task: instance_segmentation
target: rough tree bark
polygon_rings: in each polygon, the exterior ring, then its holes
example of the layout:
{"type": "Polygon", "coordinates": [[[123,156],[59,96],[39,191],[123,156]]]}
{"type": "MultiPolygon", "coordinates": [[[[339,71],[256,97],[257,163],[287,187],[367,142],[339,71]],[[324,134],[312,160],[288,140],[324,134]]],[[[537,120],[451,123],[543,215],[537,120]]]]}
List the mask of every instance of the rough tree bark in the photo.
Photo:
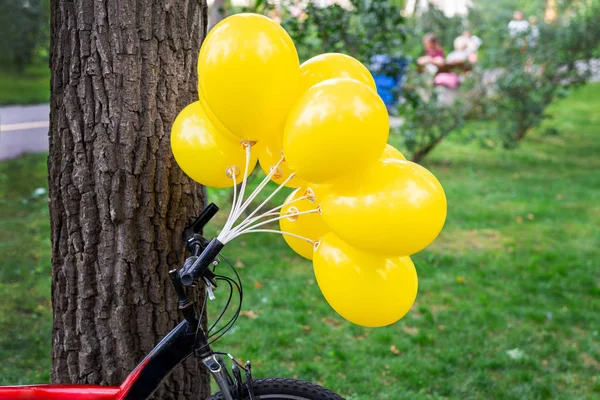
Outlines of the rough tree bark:
{"type": "MultiPolygon", "coordinates": [[[[201,41],[206,34],[207,8],[205,0],[53,0],[51,4],[51,91],[49,176],[53,282],[52,294],[54,317],[51,381],[61,383],[118,385],[145,355],[179,320],[175,296],[168,280],[168,269],[182,265],[185,256],[181,233],[187,222],[201,211],[203,200],[201,188],[184,175],[174,161],[170,148],[170,127],[179,110],[196,99],[196,61],[201,41]]],[[[177,369],[158,392],[157,397],[164,399],[198,399],[208,397],[208,376],[195,360],[188,360],[184,366],[177,369]]]]}

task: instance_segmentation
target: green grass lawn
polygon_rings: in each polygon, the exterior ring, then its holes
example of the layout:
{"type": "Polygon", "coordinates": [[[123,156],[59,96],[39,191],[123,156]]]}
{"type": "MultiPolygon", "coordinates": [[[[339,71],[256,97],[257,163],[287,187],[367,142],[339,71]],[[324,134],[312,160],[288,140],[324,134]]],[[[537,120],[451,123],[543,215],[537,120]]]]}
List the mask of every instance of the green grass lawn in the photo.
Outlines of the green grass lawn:
{"type": "Polygon", "coordinates": [[[26,68],[25,71],[17,72],[0,70],[0,105],[18,105],[47,103],[49,101],[50,87],[50,71],[48,65],[34,65],[26,68]]]}
{"type": "MultiPolygon", "coordinates": [[[[429,249],[413,257],[420,277],[420,290],[415,307],[401,322],[387,328],[367,329],[345,322],[328,307],[315,282],[310,262],[296,256],[279,236],[251,234],[235,241],[225,252],[239,267],[245,286],[245,312],[233,330],[213,348],[253,361],[255,376],[287,376],[318,382],[352,400],[421,399],[595,399],[600,397],[600,136],[600,83],[585,87],[551,108],[555,118],[548,122],[562,133],[558,136],[542,136],[534,132],[516,151],[488,150],[447,142],[436,149],[425,165],[434,172],[446,189],[449,207],[448,222],[441,236],[429,249]]],[[[38,155],[0,164],[0,360],[0,384],[45,382],[48,378],[51,330],[49,242],[46,197],[33,195],[36,188],[46,186],[44,155],[38,155]]],[[[210,190],[211,200],[223,204],[230,197],[227,191],[210,190]]],[[[223,211],[209,229],[212,235],[227,217],[223,211]]],[[[217,291],[222,302],[225,293],[217,291]]]]}

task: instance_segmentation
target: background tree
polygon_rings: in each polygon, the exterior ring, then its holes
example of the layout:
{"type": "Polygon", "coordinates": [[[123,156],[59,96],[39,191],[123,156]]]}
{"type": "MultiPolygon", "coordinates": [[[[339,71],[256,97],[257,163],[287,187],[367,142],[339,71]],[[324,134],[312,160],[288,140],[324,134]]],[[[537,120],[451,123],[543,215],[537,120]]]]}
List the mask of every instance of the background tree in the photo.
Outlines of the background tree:
{"type": "Polygon", "coordinates": [[[48,0],[30,0],[24,1],[0,0],[0,36],[2,40],[0,44],[0,70],[12,69],[22,73],[24,68],[41,58],[47,57],[48,33],[48,0]]]}
{"type": "MultiPolygon", "coordinates": [[[[170,127],[179,110],[196,99],[196,61],[201,41],[206,34],[207,8],[205,0],[126,0],[82,1],[56,0],[51,3],[51,88],[49,182],[53,279],[52,295],[54,318],[51,380],[56,383],[119,384],[144,356],[179,320],[174,293],[168,280],[168,269],[182,265],[185,255],[180,233],[190,218],[199,214],[203,205],[202,188],[185,176],[174,161],[170,147],[170,127]]],[[[208,397],[208,377],[193,358],[173,373],[156,396],[162,399],[195,399],[208,397]]]]}
{"type": "Polygon", "coordinates": [[[227,0],[215,0],[209,10],[209,31],[213,27],[219,22],[226,17],[227,9],[227,0]]]}

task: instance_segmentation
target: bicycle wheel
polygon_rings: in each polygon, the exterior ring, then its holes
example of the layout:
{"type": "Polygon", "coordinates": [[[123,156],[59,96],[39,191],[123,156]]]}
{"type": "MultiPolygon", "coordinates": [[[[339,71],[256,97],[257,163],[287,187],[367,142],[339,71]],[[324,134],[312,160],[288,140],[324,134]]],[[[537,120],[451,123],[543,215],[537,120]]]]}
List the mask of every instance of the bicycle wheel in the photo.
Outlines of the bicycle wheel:
{"type": "MultiPolygon", "coordinates": [[[[317,385],[299,380],[282,378],[268,378],[264,379],[258,379],[253,381],[253,386],[255,397],[259,400],[344,400],[342,397],[329,390],[317,385]]],[[[219,392],[212,396],[207,400],[223,400],[223,395],[219,392]]],[[[249,399],[246,386],[244,385],[243,400],[249,399]]]]}

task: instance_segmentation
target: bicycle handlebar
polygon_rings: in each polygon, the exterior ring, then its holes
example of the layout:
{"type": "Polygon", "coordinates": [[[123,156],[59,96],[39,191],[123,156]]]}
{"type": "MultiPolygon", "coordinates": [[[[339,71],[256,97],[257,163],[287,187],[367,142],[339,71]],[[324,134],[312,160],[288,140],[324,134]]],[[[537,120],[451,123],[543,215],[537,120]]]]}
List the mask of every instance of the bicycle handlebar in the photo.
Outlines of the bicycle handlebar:
{"type": "Polygon", "coordinates": [[[179,272],[179,277],[182,284],[186,286],[193,285],[197,279],[203,276],[224,246],[217,238],[213,238],[195,261],[195,262],[187,267],[182,268],[179,272]]]}
{"type": "Polygon", "coordinates": [[[216,239],[208,242],[200,233],[204,226],[215,216],[219,209],[214,203],[210,203],[202,212],[191,225],[186,228],[183,233],[183,238],[189,251],[193,256],[188,258],[183,266],[177,273],[180,283],[186,286],[193,285],[197,279],[206,275],[208,268],[224,245],[216,239]]]}
{"type": "Polygon", "coordinates": [[[183,238],[186,243],[202,230],[205,225],[215,216],[219,209],[214,203],[210,203],[207,207],[205,207],[201,213],[192,224],[185,229],[183,233],[183,238]]]}
{"type": "Polygon", "coordinates": [[[198,218],[193,222],[189,228],[193,230],[194,233],[199,233],[206,224],[215,216],[219,209],[214,203],[210,203],[202,212],[198,218]]]}

